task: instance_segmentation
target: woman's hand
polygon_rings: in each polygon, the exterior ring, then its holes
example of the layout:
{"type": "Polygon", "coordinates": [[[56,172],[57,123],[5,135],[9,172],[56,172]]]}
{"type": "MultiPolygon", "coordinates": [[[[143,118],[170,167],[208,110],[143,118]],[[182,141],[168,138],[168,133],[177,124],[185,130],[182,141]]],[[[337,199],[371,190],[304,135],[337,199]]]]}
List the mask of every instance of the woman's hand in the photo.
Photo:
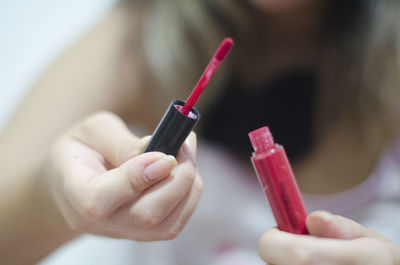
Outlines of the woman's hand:
{"type": "Polygon", "coordinates": [[[116,116],[110,113],[100,113],[90,117],[76,126],[57,141],[51,153],[46,174],[50,189],[59,209],[70,227],[80,232],[90,232],[96,234],[119,238],[124,238],[141,241],[165,240],[175,238],[185,225],[195,208],[200,197],[202,189],[202,181],[196,170],[195,158],[196,148],[196,137],[192,132],[180,150],[176,158],[157,152],[142,153],[149,138],[139,139],[130,132],[122,121],[116,116]]]}
{"type": "Polygon", "coordinates": [[[306,223],[310,236],[296,235],[280,231],[275,228],[269,230],[261,237],[259,245],[259,254],[263,260],[269,264],[280,265],[306,265],[316,264],[337,265],[341,264],[352,265],[360,264],[364,265],[368,264],[375,265],[391,265],[400,264],[400,247],[384,237],[372,231],[349,219],[322,211],[317,211],[310,214],[307,218],[306,223]]]}

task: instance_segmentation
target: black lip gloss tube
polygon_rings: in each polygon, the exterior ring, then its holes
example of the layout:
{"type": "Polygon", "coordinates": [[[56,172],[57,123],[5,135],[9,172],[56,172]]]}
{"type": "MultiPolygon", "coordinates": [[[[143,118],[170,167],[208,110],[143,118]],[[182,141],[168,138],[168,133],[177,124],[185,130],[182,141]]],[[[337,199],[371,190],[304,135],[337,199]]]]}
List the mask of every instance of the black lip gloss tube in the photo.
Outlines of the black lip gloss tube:
{"type": "Polygon", "coordinates": [[[176,155],[181,146],[194,127],[200,119],[200,113],[193,107],[199,97],[206,87],[223,60],[224,60],[232,48],[233,44],[233,40],[230,38],[225,38],[220,45],[199,80],[186,102],[179,100],[173,100],[157,127],[151,138],[149,143],[144,152],[159,151],[169,155],[176,155]]]}
{"type": "Polygon", "coordinates": [[[144,152],[158,151],[162,152],[166,154],[175,156],[183,143],[192,130],[200,119],[200,114],[194,106],[188,115],[184,115],[180,110],[185,103],[184,101],[175,99],[172,102],[158,125],[151,138],[149,143],[146,148],[144,152]]]}

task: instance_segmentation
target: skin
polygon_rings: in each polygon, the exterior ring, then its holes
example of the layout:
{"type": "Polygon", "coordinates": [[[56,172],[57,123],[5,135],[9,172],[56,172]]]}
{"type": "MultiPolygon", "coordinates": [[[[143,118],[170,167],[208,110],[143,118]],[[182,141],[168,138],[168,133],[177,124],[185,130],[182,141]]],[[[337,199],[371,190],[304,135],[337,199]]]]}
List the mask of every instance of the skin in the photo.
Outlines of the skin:
{"type": "MultiPolygon", "coordinates": [[[[44,74],[23,102],[0,137],[0,159],[2,163],[0,194],[0,203],[0,264],[31,264],[40,260],[60,245],[85,232],[140,241],[163,240],[174,238],[181,230],[194,210],[199,199],[203,185],[195,166],[196,138],[192,133],[174,160],[158,152],[140,155],[148,138],[143,138],[129,131],[124,122],[142,127],[151,132],[163,111],[145,104],[142,98],[154,98],[153,91],[142,82],[140,66],[135,64],[135,58],[125,59],[124,48],[127,31],[133,30],[126,19],[134,15],[117,8],[91,32],[72,47],[44,74]]],[[[353,237],[332,233],[319,233],[313,231],[328,231],[331,223],[315,221],[315,215],[310,215],[307,224],[312,236],[294,236],[273,229],[266,232],[260,242],[260,255],[264,260],[277,264],[293,264],[300,258],[296,255],[288,256],[293,260],[278,260],[277,256],[286,256],[288,248],[297,247],[307,250],[308,255],[303,264],[314,264],[310,261],[314,256],[320,259],[315,262],[331,264],[360,264],[355,261],[351,263],[332,263],[319,241],[328,242],[320,237],[332,238],[335,249],[339,250],[350,244],[355,251],[345,253],[350,256],[364,251],[362,244],[353,244],[353,237]]],[[[330,152],[325,140],[321,142],[299,168],[299,185],[310,192],[326,191],[327,185],[320,176],[331,178],[332,172],[325,172],[315,164],[323,163],[319,159],[330,154],[329,161],[335,161],[342,166],[354,168],[350,176],[341,176],[341,184],[328,191],[333,192],[353,186],[363,179],[371,169],[341,161],[338,153],[330,152]]],[[[300,28],[292,29],[289,24],[283,22],[291,3],[296,3],[296,9],[290,9],[292,18],[302,1],[285,1],[288,5],[275,9],[273,19],[276,37],[284,28],[287,40],[299,40],[298,47],[286,46],[280,50],[283,39],[272,44],[268,49],[273,50],[277,61],[290,51],[298,65],[307,64],[301,56],[312,41],[307,36],[313,36],[317,29],[308,27],[314,25],[317,18],[311,14],[300,28]]],[[[343,146],[342,153],[357,156],[352,150],[360,150],[351,135],[345,121],[340,121],[332,132],[338,132],[326,139],[352,144],[343,146]]],[[[386,240],[373,238],[374,245],[379,245],[379,253],[390,265],[391,257],[398,255],[398,248],[386,240]]],[[[337,222],[336,231],[368,231],[350,221],[337,222]]],[[[272,10],[271,5],[279,1],[255,1],[262,10],[272,10]]],[[[289,60],[275,68],[272,64],[265,67],[272,72],[282,70],[290,64],[289,60]]],[[[334,252],[340,262],[341,252],[334,252]]],[[[371,234],[366,233],[359,236],[369,238],[371,234]]]]}
{"type": "MultiPolygon", "coordinates": [[[[400,264],[400,247],[381,235],[364,227],[349,219],[323,211],[317,211],[308,215],[306,223],[310,236],[296,235],[284,232],[274,228],[268,230],[264,233],[259,242],[259,255],[267,263],[273,265],[305,265],[322,264],[326,265],[359,264],[380,264],[385,265],[400,264]]],[[[367,177],[373,168],[375,157],[369,152],[365,152],[363,147],[356,135],[352,131],[351,123],[344,116],[323,139],[317,143],[310,153],[295,170],[301,190],[309,193],[322,194],[331,193],[347,189],[356,185],[367,177]],[[331,171],[331,178],[325,168],[341,168],[340,172],[331,171]]],[[[253,4],[270,16],[270,24],[274,25],[277,36],[271,39],[283,40],[280,34],[286,36],[285,44],[296,39],[296,45],[301,47],[304,42],[312,42],[318,34],[318,23],[324,7],[323,1],[301,0],[252,0],[253,4]]],[[[311,47],[309,43],[304,46],[311,47]]],[[[291,51],[299,50],[295,48],[291,51]]]]}
{"type": "Polygon", "coordinates": [[[130,132],[122,121],[114,114],[102,112],[91,116],[58,140],[51,151],[48,163],[51,166],[45,174],[53,196],[66,222],[73,230],[109,236],[116,238],[126,238],[138,241],[146,241],[165,240],[175,238],[192,213],[200,196],[202,187],[201,178],[197,175],[195,167],[196,137],[192,132],[186,142],[180,150],[176,158],[159,152],[142,153],[150,137],[139,139],[130,132]]]}
{"type": "Polygon", "coordinates": [[[368,229],[347,218],[322,211],[317,211],[308,215],[306,223],[310,236],[306,236],[296,235],[280,231],[275,228],[271,229],[264,233],[259,242],[259,254],[261,258],[269,264],[279,265],[283,264],[298,265],[328,264],[326,265],[347,264],[358,264],[362,265],[375,264],[385,264],[389,265],[400,264],[400,248],[391,241],[375,232],[368,229]]]}
{"type": "Polygon", "coordinates": [[[188,220],[197,205],[203,186],[202,181],[196,170],[195,156],[196,152],[196,136],[192,132],[174,159],[159,152],[141,154],[148,138],[141,138],[130,132],[119,116],[124,116],[126,101],[136,101],[138,90],[137,82],[130,82],[129,88],[115,81],[125,29],[125,12],[117,9],[51,67],[32,90],[0,136],[0,158],[2,165],[0,204],[0,263],[5,265],[12,264],[34,264],[62,244],[81,234],[86,232],[118,238],[125,238],[138,241],[168,240],[177,236],[188,220]],[[81,61],[80,67],[76,68],[77,61],[81,61]],[[99,108],[109,110],[99,112],[99,108]]]}

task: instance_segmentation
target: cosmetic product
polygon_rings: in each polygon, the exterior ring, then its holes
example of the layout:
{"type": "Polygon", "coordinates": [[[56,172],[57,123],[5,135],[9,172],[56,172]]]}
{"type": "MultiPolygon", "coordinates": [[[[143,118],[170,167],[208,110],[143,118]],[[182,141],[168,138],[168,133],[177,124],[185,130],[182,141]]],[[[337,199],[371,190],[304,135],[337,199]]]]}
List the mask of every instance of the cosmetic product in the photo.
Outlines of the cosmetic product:
{"type": "Polygon", "coordinates": [[[253,165],[259,180],[260,184],[264,191],[271,207],[275,219],[280,230],[297,234],[308,234],[305,223],[307,212],[305,207],[291,167],[284,149],[281,145],[274,143],[272,135],[268,127],[262,127],[249,133],[249,137],[254,150],[251,159],[253,165]]]}
{"type": "Polygon", "coordinates": [[[179,100],[173,100],[154,132],[144,152],[159,151],[171,155],[176,155],[181,146],[200,118],[200,114],[194,105],[206,87],[221,63],[226,57],[230,51],[233,45],[233,40],[230,38],[225,38],[222,42],[212,58],[186,102],[179,100]]]}

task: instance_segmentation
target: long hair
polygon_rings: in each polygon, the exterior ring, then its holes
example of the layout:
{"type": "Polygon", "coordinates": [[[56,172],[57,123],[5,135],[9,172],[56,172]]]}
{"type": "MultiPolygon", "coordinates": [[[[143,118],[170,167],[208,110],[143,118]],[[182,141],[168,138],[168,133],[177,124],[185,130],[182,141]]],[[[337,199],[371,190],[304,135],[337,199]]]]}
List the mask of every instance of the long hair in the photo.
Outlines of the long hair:
{"type": "MultiPolygon", "coordinates": [[[[330,11],[325,20],[325,32],[320,44],[321,50],[316,71],[318,75],[318,88],[316,92],[314,126],[316,136],[323,134],[335,120],[345,117],[351,120],[366,143],[373,138],[386,139],[392,138],[397,128],[398,120],[400,61],[400,3],[396,0],[337,0],[330,2],[330,11]]],[[[218,75],[219,79],[213,82],[213,87],[204,95],[210,99],[202,100],[203,104],[208,102],[220,92],[218,88],[229,72],[240,68],[243,75],[255,68],[244,60],[263,47],[265,30],[263,23],[265,16],[247,1],[237,0],[135,0],[135,8],[140,9],[141,18],[140,28],[141,36],[134,36],[140,45],[149,74],[156,85],[175,95],[185,95],[196,80],[219,42],[226,35],[232,36],[237,44],[231,57],[218,75]]]]}

